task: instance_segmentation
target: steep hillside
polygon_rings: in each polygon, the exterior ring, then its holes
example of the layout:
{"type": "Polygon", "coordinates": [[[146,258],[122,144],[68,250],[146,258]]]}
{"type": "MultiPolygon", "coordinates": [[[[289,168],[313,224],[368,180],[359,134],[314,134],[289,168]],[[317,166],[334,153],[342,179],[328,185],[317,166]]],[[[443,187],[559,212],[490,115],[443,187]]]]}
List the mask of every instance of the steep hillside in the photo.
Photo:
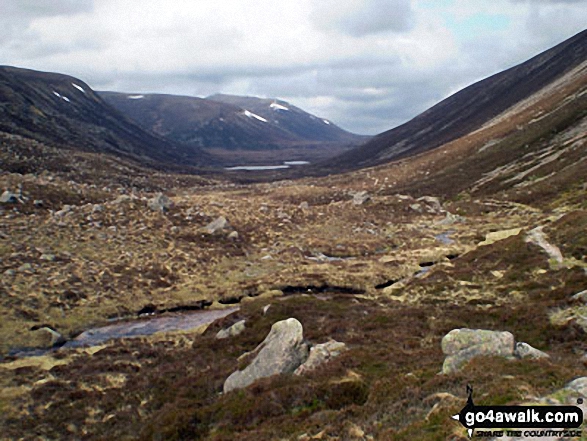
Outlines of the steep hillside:
{"type": "Polygon", "coordinates": [[[551,49],[519,65],[474,84],[451,96],[405,124],[377,136],[366,144],[350,151],[338,158],[331,164],[340,169],[354,169],[379,164],[425,152],[457,139],[481,127],[493,118],[551,84],[586,61],[587,57],[587,30],[579,34],[551,49]]]}
{"type": "Polygon", "coordinates": [[[211,158],[198,149],[180,146],[146,132],[107,104],[85,83],[76,78],[61,74],[41,72],[5,66],[0,68],[0,131],[55,146],[94,153],[105,153],[160,167],[166,165],[197,165],[211,162],[211,158]]]}
{"type": "Polygon", "coordinates": [[[332,156],[346,150],[349,145],[356,145],[367,138],[348,133],[332,123],[309,114],[282,101],[216,95],[207,99],[183,96],[152,94],[143,95],[100,92],[101,97],[144,128],[168,139],[189,146],[200,147],[217,154],[224,154],[226,161],[259,159],[263,161],[271,157],[283,160],[294,159],[312,160],[332,156]]]}

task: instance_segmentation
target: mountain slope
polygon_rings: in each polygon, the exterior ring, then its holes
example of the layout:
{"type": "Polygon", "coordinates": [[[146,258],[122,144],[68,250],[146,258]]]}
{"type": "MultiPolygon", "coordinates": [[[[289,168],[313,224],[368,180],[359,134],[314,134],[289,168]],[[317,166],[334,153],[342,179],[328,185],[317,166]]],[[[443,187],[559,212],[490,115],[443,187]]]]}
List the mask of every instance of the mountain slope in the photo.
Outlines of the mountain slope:
{"type": "Polygon", "coordinates": [[[349,169],[370,166],[425,152],[457,139],[479,128],[496,116],[550,84],[585,61],[587,57],[587,31],[583,31],[570,39],[521,64],[476,83],[449,97],[405,124],[377,136],[364,145],[348,152],[335,159],[332,163],[337,169],[349,169]]]}
{"type": "Polygon", "coordinates": [[[197,149],[176,145],[164,139],[148,133],[122,115],[106,103],[85,83],[74,77],[55,73],[48,73],[5,66],[0,68],[0,131],[38,141],[47,144],[95,153],[104,153],[135,160],[142,163],[160,166],[165,164],[198,165],[211,161],[210,157],[197,149]]]}
{"type": "Polygon", "coordinates": [[[135,95],[110,92],[99,92],[102,98],[144,128],[166,138],[185,145],[205,148],[214,153],[221,151],[227,152],[229,158],[255,155],[266,158],[265,151],[276,156],[276,151],[282,151],[285,160],[290,158],[293,150],[297,151],[297,159],[305,158],[312,159],[317,155],[326,156],[342,152],[350,144],[355,145],[367,139],[342,130],[328,121],[318,118],[282,101],[222,95],[216,95],[206,99],[193,97],[157,94],[135,95]]]}

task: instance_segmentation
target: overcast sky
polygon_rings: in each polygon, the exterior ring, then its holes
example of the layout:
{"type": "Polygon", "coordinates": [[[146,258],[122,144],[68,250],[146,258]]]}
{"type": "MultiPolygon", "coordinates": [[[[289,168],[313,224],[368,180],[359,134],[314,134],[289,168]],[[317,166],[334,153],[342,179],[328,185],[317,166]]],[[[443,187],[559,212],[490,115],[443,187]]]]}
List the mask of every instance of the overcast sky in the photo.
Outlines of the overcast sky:
{"type": "Polygon", "coordinates": [[[217,92],[280,98],[357,133],[376,134],[406,121],[445,97],[478,80],[521,62],[583,30],[587,21],[587,0],[158,0],[0,0],[0,64],[66,73],[84,80],[94,89],[138,93],[154,92],[206,96],[217,92]]]}

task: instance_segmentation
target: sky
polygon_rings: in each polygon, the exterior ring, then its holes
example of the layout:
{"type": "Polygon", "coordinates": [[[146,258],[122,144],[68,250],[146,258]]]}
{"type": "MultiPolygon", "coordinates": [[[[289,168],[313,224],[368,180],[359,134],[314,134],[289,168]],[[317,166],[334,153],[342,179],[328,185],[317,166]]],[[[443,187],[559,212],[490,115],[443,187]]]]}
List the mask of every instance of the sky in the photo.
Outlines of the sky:
{"type": "Polygon", "coordinates": [[[87,82],[93,89],[135,93],[166,93],[203,97],[216,93],[224,93],[282,99],[356,133],[372,135],[388,130],[412,118],[441,100],[472,83],[524,61],[583,30],[587,21],[587,0],[212,0],[0,0],[0,64],[69,74],[87,82]]]}

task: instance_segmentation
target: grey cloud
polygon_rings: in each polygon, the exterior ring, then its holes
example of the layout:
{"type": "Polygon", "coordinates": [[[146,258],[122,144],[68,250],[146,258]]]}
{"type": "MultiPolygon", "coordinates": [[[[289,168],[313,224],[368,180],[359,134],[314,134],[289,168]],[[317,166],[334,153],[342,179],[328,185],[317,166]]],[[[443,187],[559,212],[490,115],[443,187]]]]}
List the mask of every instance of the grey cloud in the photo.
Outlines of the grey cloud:
{"type": "Polygon", "coordinates": [[[345,8],[344,1],[321,0],[315,7],[312,17],[315,26],[320,29],[336,30],[354,37],[360,37],[385,31],[404,32],[410,30],[414,23],[414,13],[409,0],[369,0],[361,2],[346,1],[348,3],[345,8]]]}
{"type": "Polygon", "coordinates": [[[94,4],[94,0],[2,0],[2,6],[4,19],[45,17],[65,15],[70,15],[85,12],[90,12],[93,8],[94,4]]]}

